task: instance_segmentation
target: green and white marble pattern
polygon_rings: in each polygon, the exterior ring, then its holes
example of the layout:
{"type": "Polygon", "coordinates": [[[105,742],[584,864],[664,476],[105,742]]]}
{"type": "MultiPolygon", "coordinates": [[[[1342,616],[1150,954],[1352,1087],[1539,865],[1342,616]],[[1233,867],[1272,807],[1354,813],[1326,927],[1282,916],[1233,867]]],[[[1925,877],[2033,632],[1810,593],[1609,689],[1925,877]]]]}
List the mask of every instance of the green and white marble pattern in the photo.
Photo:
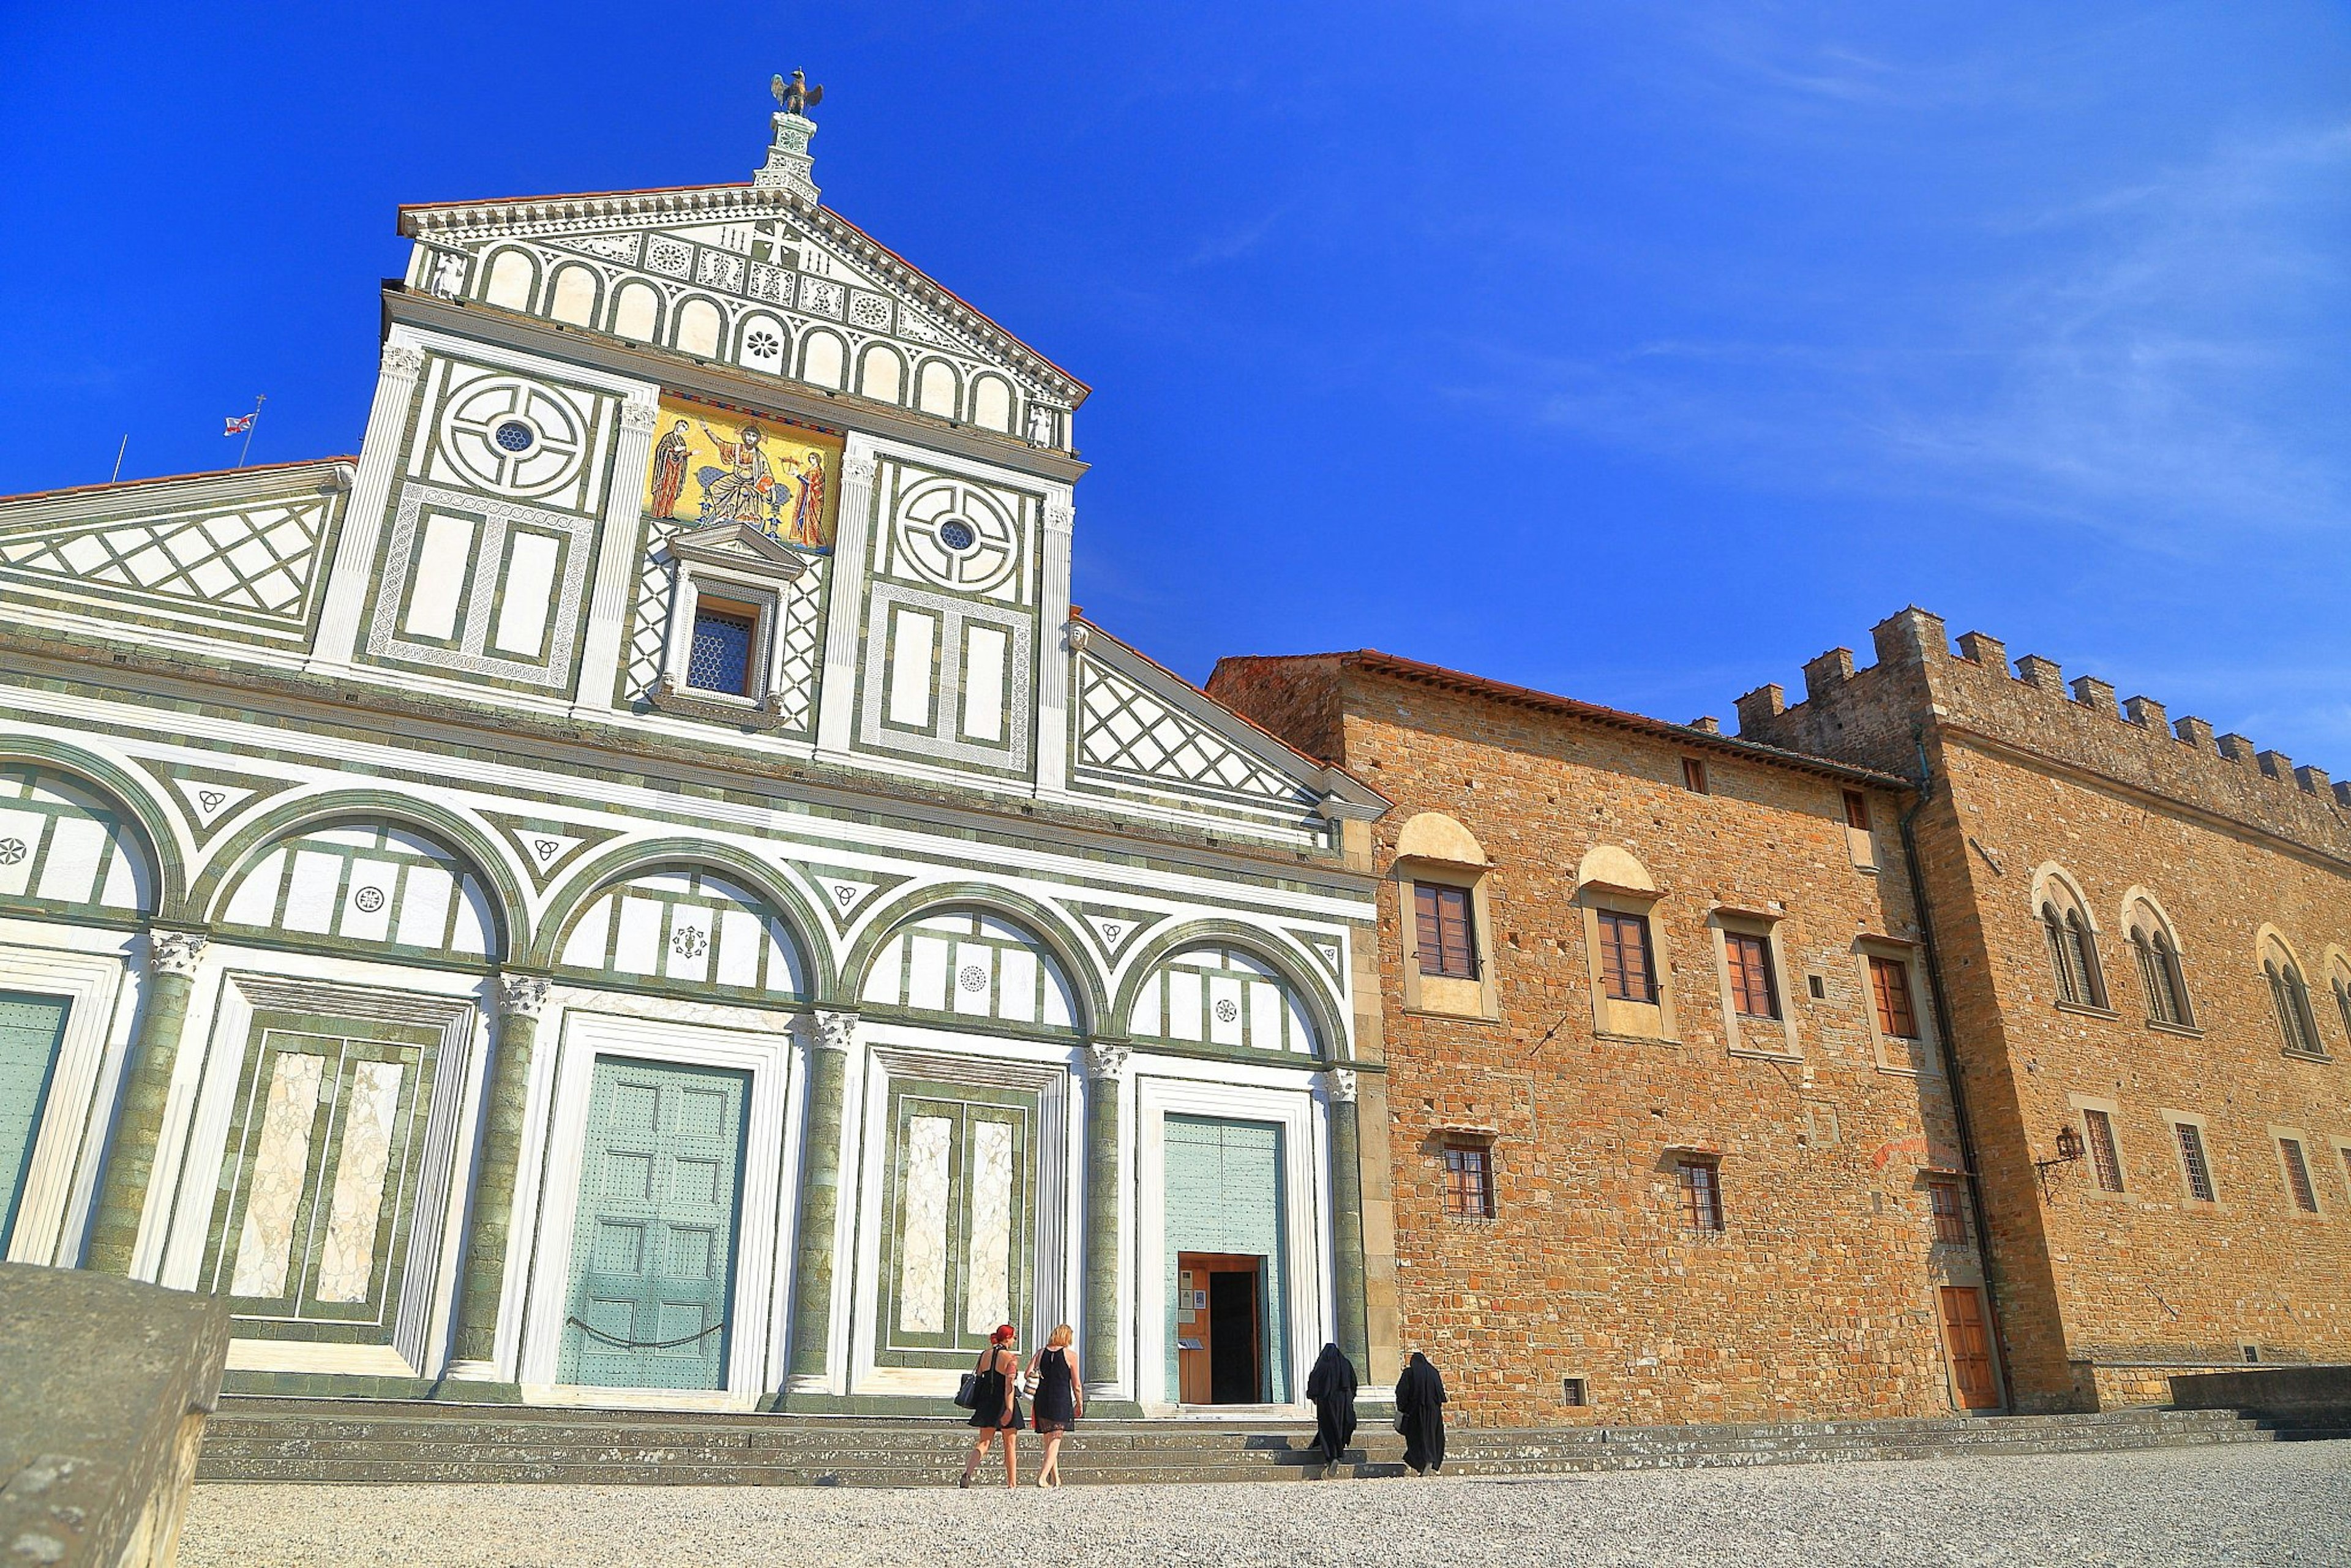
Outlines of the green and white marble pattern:
{"type": "Polygon", "coordinates": [[[308,1052],[282,1052],[277,1058],[267,1096],[261,1134],[253,1159],[231,1287],[234,1296],[275,1301],[286,1295],[294,1230],[305,1194],[314,1118],[324,1077],[325,1058],[308,1052]]]}
{"type": "Polygon", "coordinates": [[[915,1116],[909,1119],[906,1140],[903,1237],[900,1243],[899,1328],[910,1333],[938,1333],[946,1328],[952,1122],[940,1116],[915,1116]]]}
{"type": "Polygon", "coordinates": [[[1014,1127],[1008,1122],[975,1119],[971,1124],[971,1215],[965,1331],[981,1336],[1011,1319],[1010,1283],[1015,1200],[1014,1127]]]}
{"type": "Polygon", "coordinates": [[[317,1271],[316,1298],[323,1302],[355,1303],[368,1301],[375,1266],[375,1248],[404,1071],[400,1063],[367,1061],[356,1064],[347,1099],[327,1232],[317,1271]]]}

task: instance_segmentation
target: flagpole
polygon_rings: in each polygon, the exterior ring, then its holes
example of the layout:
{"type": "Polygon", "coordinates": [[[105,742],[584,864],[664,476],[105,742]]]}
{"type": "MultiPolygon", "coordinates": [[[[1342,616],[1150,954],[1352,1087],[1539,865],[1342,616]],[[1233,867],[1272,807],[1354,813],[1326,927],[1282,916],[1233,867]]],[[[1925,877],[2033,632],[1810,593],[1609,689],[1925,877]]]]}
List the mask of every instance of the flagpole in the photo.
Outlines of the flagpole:
{"type": "Polygon", "coordinates": [[[109,482],[110,484],[119,481],[120,472],[127,447],[128,437],[127,433],[122,438],[118,450],[118,457],[109,482]]]}
{"type": "Polygon", "coordinates": [[[241,469],[249,452],[254,433],[262,404],[266,400],[266,395],[257,395],[255,408],[246,427],[246,437],[236,466],[241,469]]]}

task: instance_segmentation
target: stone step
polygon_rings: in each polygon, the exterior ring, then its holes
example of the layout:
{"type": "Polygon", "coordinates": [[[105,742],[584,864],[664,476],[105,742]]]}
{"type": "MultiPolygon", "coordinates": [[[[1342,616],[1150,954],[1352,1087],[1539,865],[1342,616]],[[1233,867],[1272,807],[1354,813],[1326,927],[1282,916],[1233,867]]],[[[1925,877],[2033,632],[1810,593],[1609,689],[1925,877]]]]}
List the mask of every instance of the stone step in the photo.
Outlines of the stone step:
{"type": "MultiPolygon", "coordinates": [[[[209,1425],[198,1472],[206,1480],[895,1486],[946,1484],[960,1469],[972,1429],[950,1419],[817,1419],[726,1413],[632,1413],[507,1406],[451,1406],[402,1402],[228,1399],[209,1425]]],[[[2275,1434],[2233,1412],[2143,1409],[2074,1416],[1920,1417],[1885,1421],[1824,1420],[1667,1427],[1457,1428],[1448,1435],[1447,1473],[1501,1476],[1615,1469],[2088,1451],[2272,1440],[2275,1434]]],[[[1064,1471],[1080,1483],[1312,1479],[1323,1470],[1307,1428],[1295,1424],[1128,1422],[1089,1423],[1064,1449],[1064,1471]]],[[[1401,1473],[1402,1441],[1376,1420],[1366,1423],[1339,1475],[1374,1477],[1401,1473]]]]}

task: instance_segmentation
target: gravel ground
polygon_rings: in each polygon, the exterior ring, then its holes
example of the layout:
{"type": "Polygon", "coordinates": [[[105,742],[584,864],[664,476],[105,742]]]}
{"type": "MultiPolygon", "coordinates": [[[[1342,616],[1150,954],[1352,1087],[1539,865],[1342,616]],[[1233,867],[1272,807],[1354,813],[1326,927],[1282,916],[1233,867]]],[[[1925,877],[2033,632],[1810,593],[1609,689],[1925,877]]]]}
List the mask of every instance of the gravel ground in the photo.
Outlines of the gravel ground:
{"type": "Polygon", "coordinates": [[[1211,1565],[1228,1563],[1408,1565],[1730,1563],[1741,1567],[1920,1564],[2351,1564],[2351,1442],[2234,1446],[2121,1454],[1641,1472],[1562,1478],[1079,1488],[1055,1492],[983,1490],[549,1487],[340,1487],[209,1483],[196,1489],[179,1557],[185,1568],[310,1568],[314,1565],[718,1565],[987,1563],[1211,1565]]]}

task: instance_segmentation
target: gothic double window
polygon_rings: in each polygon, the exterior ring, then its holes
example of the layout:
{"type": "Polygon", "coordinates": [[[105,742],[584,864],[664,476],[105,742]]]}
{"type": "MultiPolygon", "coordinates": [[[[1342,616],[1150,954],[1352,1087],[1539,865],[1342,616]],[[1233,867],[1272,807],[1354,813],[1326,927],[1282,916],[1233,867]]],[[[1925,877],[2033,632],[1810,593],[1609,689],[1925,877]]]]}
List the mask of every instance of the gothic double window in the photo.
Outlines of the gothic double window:
{"type": "Polygon", "coordinates": [[[2103,1009],[2106,1005],[2104,981],[2098,962],[2094,928],[2077,896],[2053,877],[2046,886],[2039,912],[2060,1003],[2103,1009]]]}
{"type": "Polygon", "coordinates": [[[2161,914],[2147,899],[2134,901],[2126,915],[2128,936],[2146,999],[2148,1022],[2182,1029],[2194,1028],[2194,1016],[2188,994],[2178,944],[2161,914]]]}
{"type": "Polygon", "coordinates": [[[2280,1028],[2284,1050],[2291,1054],[2314,1057],[2325,1054],[2310,1003],[2307,986],[2297,964],[2283,944],[2273,937],[2265,945],[2262,960],[2280,1028]]]}

